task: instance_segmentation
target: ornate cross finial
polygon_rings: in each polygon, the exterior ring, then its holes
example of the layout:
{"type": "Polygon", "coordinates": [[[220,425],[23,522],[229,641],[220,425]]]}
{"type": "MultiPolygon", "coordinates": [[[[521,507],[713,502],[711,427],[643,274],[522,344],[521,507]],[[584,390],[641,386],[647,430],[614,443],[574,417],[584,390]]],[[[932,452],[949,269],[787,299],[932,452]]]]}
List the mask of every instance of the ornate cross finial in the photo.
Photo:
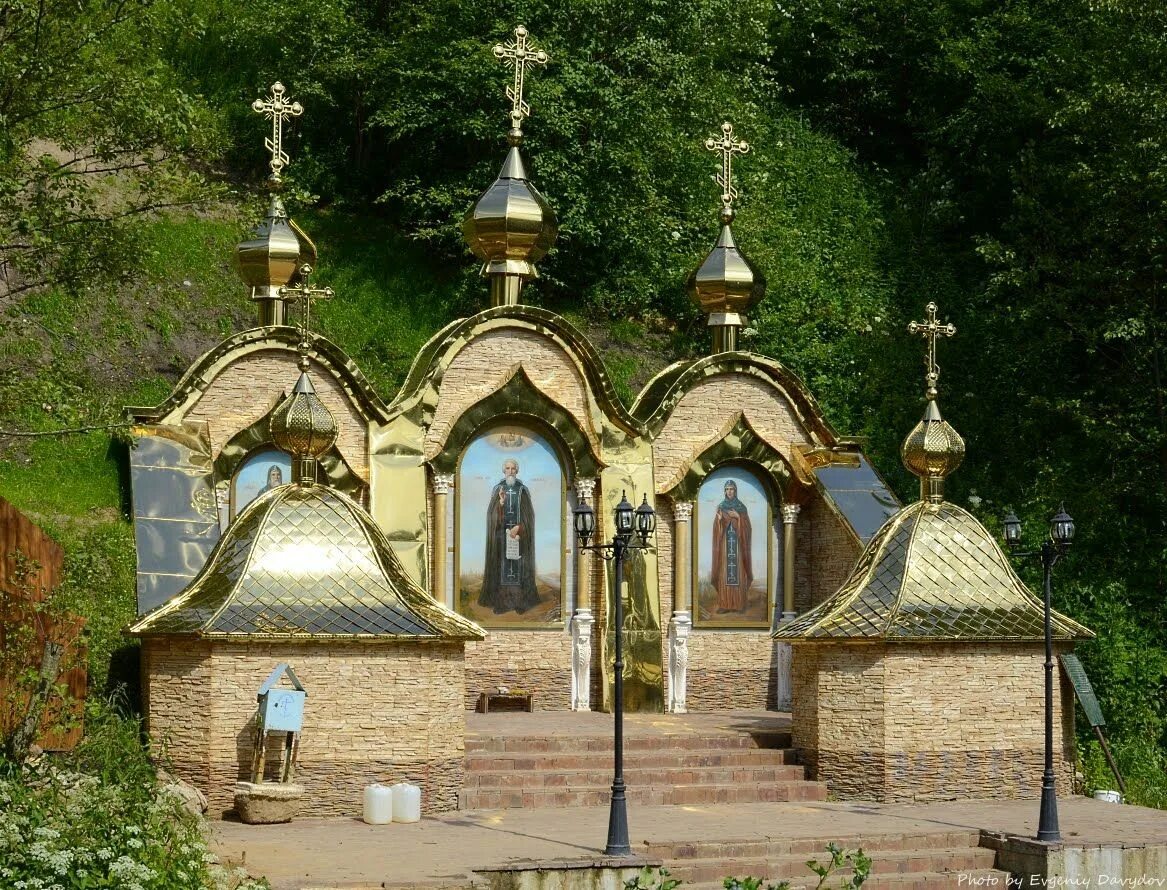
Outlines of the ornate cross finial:
{"type": "Polygon", "coordinates": [[[529,31],[521,25],[514,30],[515,39],[505,44],[498,44],[493,47],[494,56],[512,66],[514,70],[513,85],[507,87],[506,95],[512,102],[512,109],[510,113],[512,124],[511,136],[512,140],[522,139],[521,127],[523,119],[529,116],[530,108],[523,98],[526,68],[530,65],[546,65],[550,56],[543,50],[536,50],[528,44],[529,31]]]}
{"type": "Polygon", "coordinates": [[[927,394],[928,399],[935,399],[937,394],[937,385],[939,374],[939,367],[936,361],[936,341],[938,336],[951,337],[956,334],[956,327],[951,323],[941,323],[938,319],[938,306],[933,302],[929,302],[926,307],[926,322],[920,323],[913,321],[908,326],[909,334],[919,334],[927,340],[928,346],[925,362],[926,368],[927,394]]]}
{"type": "Polygon", "coordinates": [[[732,211],[732,203],[738,196],[738,190],[733,186],[732,177],[732,158],[734,154],[747,154],[750,150],[750,145],[745,141],[734,141],[732,123],[724,122],[721,127],[722,133],[720,137],[710,137],[704,142],[707,150],[720,152],[722,156],[722,168],[721,173],[713,177],[722,190],[721,198],[724,211],[732,211]]]}
{"type": "Polygon", "coordinates": [[[301,353],[300,366],[302,370],[307,370],[307,353],[310,346],[310,316],[311,304],[313,300],[324,300],[331,299],[334,295],[333,289],[329,287],[321,288],[311,287],[309,280],[313,270],[312,265],[305,264],[299,270],[298,283],[294,285],[281,287],[278,295],[291,303],[303,299],[304,309],[302,317],[300,349],[301,353]]]}
{"type": "Polygon", "coordinates": [[[270,178],[273,183],[281,182],[281,171],[289,162],[289,157],[282,147],[283,122],[286,117],[299,117],[303,112],[303,106],[297,101],[289,102],[285,96],[285,87],[278,81],[271,86],[271,95],[267,100],[257,99],[252,103],[253,111],[263,114],[272,121],[272,135],[265,138],[265,146],[272,154],[270,165],[272,173],[270,178]]]}

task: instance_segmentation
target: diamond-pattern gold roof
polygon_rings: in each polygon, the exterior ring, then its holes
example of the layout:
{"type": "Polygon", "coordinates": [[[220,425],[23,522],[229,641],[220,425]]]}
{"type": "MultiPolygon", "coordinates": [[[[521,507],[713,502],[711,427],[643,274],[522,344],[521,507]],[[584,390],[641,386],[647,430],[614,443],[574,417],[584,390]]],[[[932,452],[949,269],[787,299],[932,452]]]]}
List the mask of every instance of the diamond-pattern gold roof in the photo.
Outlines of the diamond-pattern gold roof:
{"type": "MultiPolygon", "coordinates": [[[[848,580],[829,600],[776,630],[773,638],[787,640],[865,639],[874,641],[1043,640],[1043,603],[1026,588],[989,532],[968,512],[949,502],[931,503],[920,501],[905,507],[888,520],[869,542],[848,580]]],[[[1053,636],[1064,639],[1092,637],[1093,633],[1070,618],[1052,612],[1053,636]]]]}
{"type": "Polygon", "coordinates": [[[131,635],[192,634],[207,638],[414,638],[483,639],[484,633],[477,625],[438,604],[406,574],[381,531],[359,505],[341,493],[324,486],[287,484],[253,501],[231,525],[201,572],[184,591],[130,627],[131,635]]]}

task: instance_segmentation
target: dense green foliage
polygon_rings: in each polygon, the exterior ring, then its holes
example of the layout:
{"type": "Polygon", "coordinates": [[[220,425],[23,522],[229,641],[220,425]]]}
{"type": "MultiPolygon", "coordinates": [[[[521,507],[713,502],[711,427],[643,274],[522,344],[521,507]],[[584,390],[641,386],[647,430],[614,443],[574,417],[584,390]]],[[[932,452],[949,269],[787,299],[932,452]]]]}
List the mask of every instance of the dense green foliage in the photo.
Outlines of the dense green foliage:
{"type": "Polygon", "coordinates": [[[102,890],[170,890],[177,886],[202,890],[263,890],[267,883],[248,880],[243,872],[231,873],[211,861],[199,821],[182,808],[178,798],[160,789],[153,767],[140,743],[138,720],[120,716],[105,703],[95,703],[88,708],[86,736],[80,746],[66,758],[19,767],[0,758],[0,880],[4,886],[24,890],[102,890]]]}
{"type": "MultiPolygon", "coordinates": [[[[595,330],[626,397],[663,360],[706,350],[706,334],[681,285],[715,237],[714,159],[700,144],[727,117],[754,148],[737,166],[742,197],[737,238],[771,280],[747,346],[785,361],[807,381],[841,432],[866,436],[874,461],[906,499],[915,493],[898,462],[898,442],[919,416],[919,349],[902,330],[934,298],[960,334],[941,346],[941,405],[968,442],[969,458],[948,489],[993,527],[1007,506],[1017,510],[1035,540],[1061,497],[1079,523],[1079,542],[1056,571],[1055,604],[1099,631],[1083,650],[1136,800],[1167,806],[1167,421],[1162,368],[1167,92],[1167,9],[1133,0],[1018,0],[997,4],[955,0],[684,0],[394,3],[180,0],[161,7],[82,4],[76,34],[120,9],[144,24],[140,41],[118,23],[85,44],[80,80],[56,80],[29,62],[33,52],[11,21],[64,4],[16,4],[21,14],[0,23],[0,46],[17,46],[36,77],[0,62],[0,91],[39,100],[48,111],[23,118],[1,105],[7,142],[0,146],[0,232],[28,229],[44,259],[23,247],[3,254],[10,268],[42,270],[57,288],[0,293],[9,324],[0,335],[0,427],[39,430],[112,422],[123,402],[154,402],[198,352],[251,314],[225,262],[253,206],[196,219],[162,218],[131,231],[94,213],[91,241],[50,237],[76,183],[44,175],[34,139],[173,161],[175,150],[237,185],[263,176],[263,122],[247,105],[278,77],[307,108],[289,141],[294,211],[321,245],[320,281],[337,287],[340,298],[320,308],[321,325],[390,396],[421,342],[447,320],[484,305],[485,286],[458,238],[458,221],[502,163],[507,74],[488,51],[522,19],[553,62],[530,78],[527,154],[533,179],[557,210],[563,229],[531,297],[595,330]],[[115,73],[130,86],[119,100],[52,111],[52,96],[107,95],[115,73]],[[92,276],[111,266],[128,273],[118,288],[92,276]],[[651,334],[656,354],[638,347],[651,334]]],[[[65,537],[74,592],[93,590],[97,663],[120,645],[114,630],[130,605],[131,560],[118,444],[100,431],[68,439],[0,440],[0,491],[65,537]]],[[[165,203],[189,192],[188,172],[169,183],[152,177],[85,190],[91,204],[108,191],[165,203]]],[[[1089,783],[1112,785],[1094,743],[1083,737],[1089,783]]],[[[46,52],[72,33],[59,14],[46,52]]]]}

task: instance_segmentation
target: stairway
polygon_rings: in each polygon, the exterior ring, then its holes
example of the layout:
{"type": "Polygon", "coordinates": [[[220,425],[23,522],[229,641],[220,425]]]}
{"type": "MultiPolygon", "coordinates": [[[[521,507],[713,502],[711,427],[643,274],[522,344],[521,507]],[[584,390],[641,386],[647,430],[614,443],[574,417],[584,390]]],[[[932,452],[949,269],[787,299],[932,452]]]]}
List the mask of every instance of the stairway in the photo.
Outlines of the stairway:
{"type": "MultiPolygon", "coordinates": [[[[979,847],[979,830],[962,830],[917,834],[835,838],[835,843],[845,850],[862,849],[872,860],[871,875],[863,886],[867,890],[952,890],[959,888],[994,887],[1007,890],[1009,873],[993,869],[994,851],[979,847]]],[[[823,864],[831,859],[822,840],[772,838],[767,840],[671,842],[649,843],[644,850],[644,856],[661,859],[673,877],[683,880],[682,890],[719,890],[726,876],[765,878],[768,882],[789,881],[793,890],[802,887],[814,887],[819,878],[805,864],[813,859],[823,864]]],[[[850,871],[839,870],[836,877],[849,876],[850,871]]],[[[828,883],[837,887],[838,879],[828,883]]]]}
{"type": "MultiPolygon", "coordinates": [[[[820,801],[826,799],[826,786],[806,780],[803,767],[795,764],[788,732],[768,733],[701,734],[685,736],[637,736],[625,738],[624,773],[629,803],[652,806],[801,801],[820,801]]],[[[558,738],[543,736],[467,737],[466,774],[460,801],[461,809],[604,806],[609,804],[613,772],[612,738],[558,738]]]]}

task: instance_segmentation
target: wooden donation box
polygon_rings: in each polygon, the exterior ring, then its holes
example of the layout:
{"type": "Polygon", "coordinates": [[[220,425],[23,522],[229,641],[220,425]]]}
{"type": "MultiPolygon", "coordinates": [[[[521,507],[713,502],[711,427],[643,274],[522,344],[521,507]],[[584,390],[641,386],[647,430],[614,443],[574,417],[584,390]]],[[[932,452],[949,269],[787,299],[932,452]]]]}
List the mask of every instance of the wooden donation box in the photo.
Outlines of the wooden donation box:
{"type": "Polygon", "coordinates": [[[265,765],[267,733],[282,732],[286,734],[280,772],[280,781],[287,784],[293,781],[299,736],[302,725],[306,693],[292,668],[287,663],[279,663],[260,688],[257,695],[258,707],[256,722],[256,733],[252,767],[252,783],[262,783],[265,765]],[[290,689],[275,686],[286,675],[294,688],[290,689]]]}

